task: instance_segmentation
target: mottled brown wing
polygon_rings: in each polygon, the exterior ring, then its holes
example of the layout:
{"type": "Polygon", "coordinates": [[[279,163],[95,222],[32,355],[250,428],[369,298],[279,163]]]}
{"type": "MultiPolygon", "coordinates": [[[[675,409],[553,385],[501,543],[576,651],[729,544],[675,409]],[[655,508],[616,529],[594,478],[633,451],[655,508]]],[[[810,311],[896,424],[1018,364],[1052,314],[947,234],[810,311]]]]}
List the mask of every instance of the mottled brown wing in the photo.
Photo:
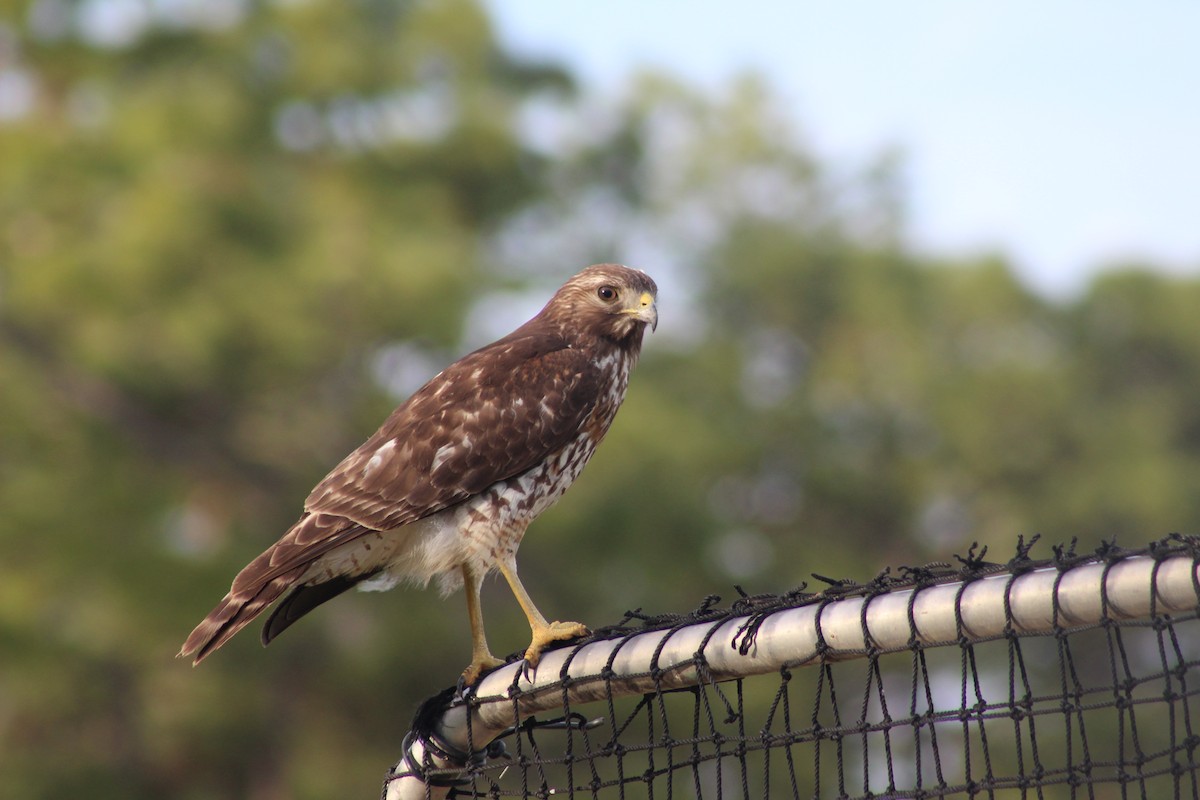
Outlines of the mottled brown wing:
{"type": "Polygon", "coordinates": [[[339,515],[371,529],[386,530],[420,519],[477,494],[493,483],[523,473],[566,445],[580,433],[601,392],[602,372],[586,353],[570,348],[559,336],[520,332],[461,359],[433,379],[402,405],[366,443],[351,454],[314,489],[305,503],[306,510],[339,515]]]}

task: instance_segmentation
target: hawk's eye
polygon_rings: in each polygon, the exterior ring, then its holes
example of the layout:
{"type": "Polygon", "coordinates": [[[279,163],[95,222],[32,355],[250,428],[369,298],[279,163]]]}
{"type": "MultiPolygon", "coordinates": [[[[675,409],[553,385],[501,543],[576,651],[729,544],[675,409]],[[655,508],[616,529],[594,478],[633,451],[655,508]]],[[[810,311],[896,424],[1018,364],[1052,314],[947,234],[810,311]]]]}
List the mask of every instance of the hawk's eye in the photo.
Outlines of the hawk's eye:
{"type": "Polygon", "coordinates": [[[602,286],[597,290],[597,294],[600,299],[607,303],[610,303],[616,300],[618,296],[618,292],[615,288],[605,285],[607,286],[602,286]]]}

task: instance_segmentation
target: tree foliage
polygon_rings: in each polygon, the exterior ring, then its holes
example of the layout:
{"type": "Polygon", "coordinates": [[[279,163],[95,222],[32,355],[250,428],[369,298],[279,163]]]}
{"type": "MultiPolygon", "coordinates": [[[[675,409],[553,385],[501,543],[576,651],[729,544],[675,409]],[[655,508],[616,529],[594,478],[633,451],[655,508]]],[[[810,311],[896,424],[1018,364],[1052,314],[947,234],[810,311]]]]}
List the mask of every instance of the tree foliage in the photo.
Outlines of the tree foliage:
{"type": "MultiPolygon", "coordinates": [[[[821,163],[760,81],[742,78],[711,97],[664,76],[642,76],[617,101],[595,101],[558,65],[528,62],[500,49],[486,15],[473,2],[97,3],[43,0],[5,5],[0,25],[0,443],[0,787],[11,797],[369,797],[396,752],[413,703],[453,680],[468,656],[462,600],[411,591],[339,598],[264,652],[245,634],[195,671],[172,657],[184,635],[222,594],[234,572],[287,528],[309,487],[442,363],[500,332],[565,276],[591,261],[618,260],[644,267],[662,283],[661,318],[616,426],[578,486],[533,528],[522,554],[523,574],[545,610],[604,625],[629,607],[684,611],[710,592],[785,590],[815,572],[865,578],[887,565],[945,558],[976,540],[1006,551],[1019,533],[1140,542],[1200,521],[1200,326],[1200,282],[1131,269],[1110,272],[1074,302],[1050,303],[1021,286],[1002,256],[942,261],[905,246],[901,171],[889,153],[852,175],[821,163]]],[[[517,650],[528,632],[502,587],[487,587],[492,644],[517,650]]]]}

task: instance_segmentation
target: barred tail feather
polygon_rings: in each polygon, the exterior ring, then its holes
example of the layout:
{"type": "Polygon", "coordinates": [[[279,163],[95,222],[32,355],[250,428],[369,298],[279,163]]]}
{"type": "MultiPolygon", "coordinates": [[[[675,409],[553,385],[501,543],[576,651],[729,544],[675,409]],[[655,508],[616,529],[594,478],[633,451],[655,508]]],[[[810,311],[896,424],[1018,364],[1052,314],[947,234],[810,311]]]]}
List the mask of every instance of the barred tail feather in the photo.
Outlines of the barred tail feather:
{"type": "Polygon", "coordinates": [[[302,575],[307,567],[301,567],[279,575],[251,592],[233,590],[219,603],[191,633],[180,650],[178,657],[194,656],[193,665],[198,664],[258,616],[302,575]]]}
{"type": "MultiPolygon", "coordinates": [[[[238,573],[228,594],[190,634],[179,653],[180,657],[193,656],[196,665],[253,620],[303,577],[310,567],[325,554],[361,536],[368,530],[348,519],[334,515],[305,513],[281,538],[238,573]]],[[[275,624],[272,628],[275,634],[320,603],[340,592],[327,590],[323,594],[319,591],[295,608],[296,602],[287,601],[282,605],[290,607],[290,617],[285,624],[275,624]]],[[[264,644],[272,637],[264,636],[264,644]]]]}

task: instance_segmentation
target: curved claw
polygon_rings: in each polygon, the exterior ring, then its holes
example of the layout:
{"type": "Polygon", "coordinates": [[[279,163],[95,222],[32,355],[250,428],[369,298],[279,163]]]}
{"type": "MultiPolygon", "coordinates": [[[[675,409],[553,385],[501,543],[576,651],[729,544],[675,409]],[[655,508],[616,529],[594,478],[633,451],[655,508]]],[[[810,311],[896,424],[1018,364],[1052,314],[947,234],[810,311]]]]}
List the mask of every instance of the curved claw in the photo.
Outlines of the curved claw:
{"type": "Polygon", "coordinates": [[[557,621],[541,626],[534,627],[532,641],[524,656],[526,662],[532,667],[536,667],[540,659],[541,653],[546,646],[554,642],[568,640],[585,636],[590,634],[589,629],[583,624],[576,622],[564,622],[557,621]]]}
{"type": "Polygon", "coordinates": [[[504,665],[506,662],[488,654],[481,654],[474,657],[471,663],[463,672],[459,680],[459,687],[470,687],[475,685],[485,673],[504,665]]]}

